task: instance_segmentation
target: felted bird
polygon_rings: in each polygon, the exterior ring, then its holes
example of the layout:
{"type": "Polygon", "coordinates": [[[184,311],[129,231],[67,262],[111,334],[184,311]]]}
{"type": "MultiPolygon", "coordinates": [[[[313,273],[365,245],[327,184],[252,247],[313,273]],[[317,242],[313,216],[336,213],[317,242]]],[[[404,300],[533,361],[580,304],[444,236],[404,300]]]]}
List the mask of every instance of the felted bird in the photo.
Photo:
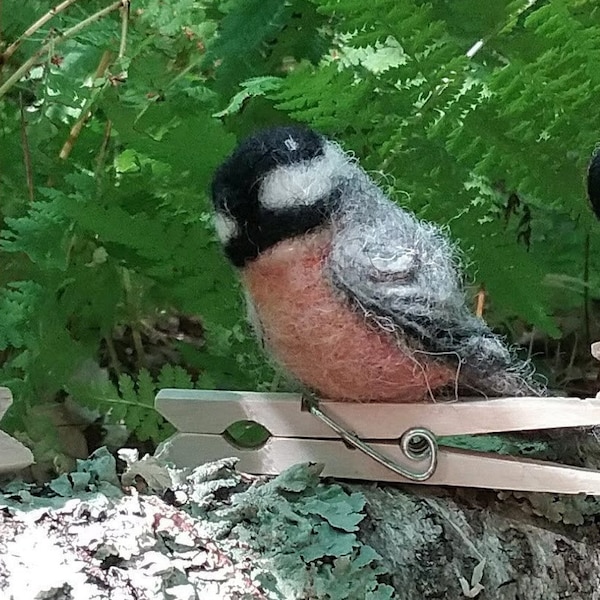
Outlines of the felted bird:
{"type": "Polygon", "coordinates": [[[543,387],[534,380],[529,365],[518,361],[500,337],[468,310],[454,247],[437,226],[421,221],[391,201],[351,156],[336,143],[311,130],[292,126],[264,130],[243,141],[216,171],[212,186],[216,230],[228,258],[238,270],[245,291],[250,319],[269,352],[290,375],[323,397],[336,400],[416,402],[455,392],[459,387],[480,395],[540,395],[543,387]]]}

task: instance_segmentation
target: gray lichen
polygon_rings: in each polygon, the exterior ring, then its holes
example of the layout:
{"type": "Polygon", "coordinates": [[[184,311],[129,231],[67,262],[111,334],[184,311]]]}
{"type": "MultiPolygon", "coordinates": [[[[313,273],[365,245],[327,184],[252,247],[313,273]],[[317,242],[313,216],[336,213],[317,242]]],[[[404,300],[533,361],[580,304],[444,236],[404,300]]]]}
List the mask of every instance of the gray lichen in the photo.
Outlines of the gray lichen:
{"type": "Polygon", "coordinates": [[[394,597],[394,589],[380,581],[385,572],[379,555],[370,547],[363,544],[357,536],[359,524],[365,517],[365,497],[361,494],[347,492],[337,484],[324,484],[319,482],[320,466],[303,464],[293,467],[269,482],[254,486],[232,498],[232,507],[222,513],[224,519],[236,521],[233,532],[239,539],[258,551],[261,557],[256,566],[264,572],[255,574],[262,584],[279,598],[293,599],[339,600],[368,598],[382,600],[394,597]]]}
{"type": "Polygon", "coordinates": [[[227,459],[189,470],[176,470],[151,458],[133,463],[123,480],[134,487],[124,494],[118,484],[114,458],[103,449],[86,461],[79,461],[77,472],[62,476],[42,488],[17,482],[4,487],[0,496],[0,597],[10,600],[91,600],[109,598],[139,600],[246,599],[383,600],[395,597],[393,588],[379,581],[386,574],[378,554],[359,540],[357,530],[365,515],[365,498],[359,493],[347,493],[338,484],[321,484],[317,465],[300,465],[269,481],[244,476],[234,471],[235,459],[227,459]],[[136,491],[145,487],[152,495],[142,495],[136,491]]]}

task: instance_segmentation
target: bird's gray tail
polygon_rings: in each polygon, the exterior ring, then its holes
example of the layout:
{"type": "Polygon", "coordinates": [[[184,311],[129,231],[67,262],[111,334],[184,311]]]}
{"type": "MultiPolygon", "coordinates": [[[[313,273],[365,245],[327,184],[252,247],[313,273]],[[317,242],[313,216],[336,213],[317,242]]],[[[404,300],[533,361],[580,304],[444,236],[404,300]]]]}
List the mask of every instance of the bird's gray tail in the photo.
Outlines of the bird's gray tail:
{"type": "Polygon", "coordinates": [[[528,396],[541,396],[545,394],[546,388],[544,384],[536,378],[534,369],[530,362],[518,358],[514,350],[506,345],[501,337],[490,332],[488,335],[477,335],[466,339],[462,341],[460,354],[462,359],[459,381],[461,386],[471,390],[478,395],[491,396],[519,397],[528,396]]]}

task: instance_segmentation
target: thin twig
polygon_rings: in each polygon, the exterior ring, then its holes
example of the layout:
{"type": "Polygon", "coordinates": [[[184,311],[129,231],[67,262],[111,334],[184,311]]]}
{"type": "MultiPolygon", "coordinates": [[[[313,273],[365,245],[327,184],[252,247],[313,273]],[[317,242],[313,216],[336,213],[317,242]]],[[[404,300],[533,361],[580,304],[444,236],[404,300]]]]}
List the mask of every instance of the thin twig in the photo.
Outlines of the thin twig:
{"type": "Polygon", "coordinates": [[[20,108],[21,134],[21,140],[22,144],[26,178],[30,201],[33,202],[34,198],[33,169],[32,169],[30,149],[29,147],[27,131],[27,124],[25,114],[23,97],[21,93],[19,96],[20,108]]]}
{"type": "Polygon", "coordinates": [[[590,268],[590,235],[588,231],[586,235],[584,243],[584,264],[583,277],[585,285],[583,290],[584,310],[585,341],[586,345],[589,346],[591,342],[590,323],[590,297],[589,290],[590,268]]]}
{"type": "Polygon", "coordinates": [[[516,24],[518,20],[524,12],[528,10],[538,2],[538,0],[531,0],[519,9],[512,15],[510,15],[508,21],[497,26],[486,36],[480,39],[473,44],[465,54],[470,60],[482,49],[485,44],[489,43],[491,39],[498,35],[508,28],[516,24]]]}
{"type": "Polygon", "coordinates": [[[482,287],[478,292],[476,298],[477,299],[476,306],[476,315],[479,317],[483,317],[484,310],[486,297],[486,292],[482,287]]]}
{"type": "MultiPolygon", "coordinates": [[[[90,108],[106,85],[106,83],[93,91],[80,116],[71,129],[68,137],[58,154],[61,159],[66,160],[70,154],[87,120],[91,115],[91,110],[90,108]]],[[[95,73],[94,78],[94,82],[104,76],[111,60],[111,55],[110,51],[105,51],[102,56],[95,73]]]]}
{"type": "Polygon", "coordinates": [[[528,351],[527,360],[531,360],[533,353],[533,348],[535,337],[535,327],[533,327],[531,331],[530,336],[528,347],[528,351]]]}
{"type": "Polygon", "coordinates": [[[566,368],[567,376],[572,372],[577,355],[579,337],[576,331],[574,337],[574,341],[571,353],[570,359],[566,368]]]}
{"type": "Polygon", "coordinates": [[[131,325],[132,337],[135,351],[138,359],[137,364],[138,369],[146,367],[146,358],[139,326],[136,322],[131,325]]]}
{"type": "Polygon", "coordinates": [[[561,341],[559,338],[557,345],[555,354],[554,367],[554,371],[558,371],[561,361],[561,354],[562,356],[561,347],[561,341]]]}
{"type": "Polygon", "coordinates": [[[146,364],[146,358],[139,326],[139,309],[131,279],[131,273],[129,269],[123,267],[122,274],[122,280],[125,293],[126,303],[131,311],[131,317],[130,324],[134,348],[137,358],[137,367],[142,369],[146,364]]]}
{"type": "Polygon", "coordinates": [[[15,41],[0,55],[0,64],[6,63],[23,42],[34,34],[38,30],[46,24],[52,18],[78,0],[65,0],[51,9],[34,23],[15,41]]]}
{"type": "Polygon", "coordinates": [[[101,175],[106,159],[106,155],[108,146],[110,139],[112,128],[112,121],[107,119],[105,126],[102,144],[97,159],[96,163],[95,176],[97,182],[101,182],[101,175]]]}
{"type": "Polygon", "coordinates": [[[117,376],[121,374],[121,371],[118,356],[112,337],[108,335],[104,337],[109,357],[109,361],[110,367],[117,376]]]}
{"type": "MultiPolygon", "coordinates": [[[[199,65],[205,59],[202,55],[191,61],[188,65],[176,74],[163,88],[163,92],[168,90],[181,79],[185,77],[199,65]]],[[[136,115],[135,120],[136,123],[143,117],[147,110],[148,110],[153,106],[154,102],[147,102],[138,114],[136,115]]],[[[158,98],[158,96],[154,99],[158,98]]]]}
{"type": "Polygon", "coordinates": [[[6,94],[10,88],[20,80],[37,63],[38,59],[46,53],[57,44],[77,34],[91,24],[99,20],[122,6],[123,0],[119,0],[88,17],[76,25],[66,30],[44,45],[18,68],[6,81],[0,88],[0,98],[6,94]]]}
{"type": "MultiPolygon", "coordinates": [[[[86,122],[91,115],[91,107],[97,99],[100,94],[107,86],[107,81],[105,84],[95,90],[87,103],[87,107],[82,112],[80,116],[71,129],[69,136],[60,151],[59,157],[64,160],[68,158],[86,122]]],[[[120,61],[125,55],[127,43],[127,36],[130,7],[130,0],[121,0],[121,13],[122,17],[121,28],[121,36],[118,57],[120,61]]],[[[97,80],[104,76],[107,69],[110,63],[111,55],[110,51],[105,51],[97,68],[94,79],[97,80]]],[[[111,125],[109,120],[108,125],[108,136],[110,136],[110,129],[111,125]]]]}
{"type": "Polygon", "coordinates": [[[464,517],[457,512],[453,512],[449,509],[443,506],[437,499],[424,497],[423,500],[436,512],[445,519],[465,545],[479,561],[485,560],[484,556],[474,543],[469,535],[471,528],[470,524],[466,521],[464,517]]]}
{"type": "Polygon", "coordinates": [[[131,5],[130,0],[123,0],[121,10],[121,36],[118,57],[119,61],[124,58],[126,52],[128,27],[130,11],[130,7],[131,5]]]}

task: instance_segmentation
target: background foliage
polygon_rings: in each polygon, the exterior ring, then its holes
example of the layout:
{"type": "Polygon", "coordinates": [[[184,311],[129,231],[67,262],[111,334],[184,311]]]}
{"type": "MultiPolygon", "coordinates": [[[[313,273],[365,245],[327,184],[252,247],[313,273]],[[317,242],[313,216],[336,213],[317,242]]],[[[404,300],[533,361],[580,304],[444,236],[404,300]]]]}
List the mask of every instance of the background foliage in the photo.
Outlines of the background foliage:
{"type": "Polygon", "coordinates": [[[600,127],[597,99],[600,92],[600,8],[591,0],[498,1],[485,6],[473,0],[374,0],[368,3],[357,0],[160,0],[61,2],[51,20],[22,34],[53,7],[53,2],[0,0],[0,207],[2,222],[0,290],[1,383],[10,386],[17,399],[6,424],[39,449],[49,433],[35,418],[36,407],[70,397],[123,423],[141,440],[159,440],[169,431],[150,406],[156,387],[187,386],[262,389],[279,385],[246,329],[234,275],[221,256],[213,233],[207,192],[213,170],[242,136],[260,127],[294,121],[309,124],[344,143],[404,207],[446,226],[463,250],[472,287],[486,292],[486,318],[516,341],[527,342],[554,384],[589,379],[587,344],[596,333],[596,298],[600,297],[600,234],[585,201],[583,176],[600,127]]]}

